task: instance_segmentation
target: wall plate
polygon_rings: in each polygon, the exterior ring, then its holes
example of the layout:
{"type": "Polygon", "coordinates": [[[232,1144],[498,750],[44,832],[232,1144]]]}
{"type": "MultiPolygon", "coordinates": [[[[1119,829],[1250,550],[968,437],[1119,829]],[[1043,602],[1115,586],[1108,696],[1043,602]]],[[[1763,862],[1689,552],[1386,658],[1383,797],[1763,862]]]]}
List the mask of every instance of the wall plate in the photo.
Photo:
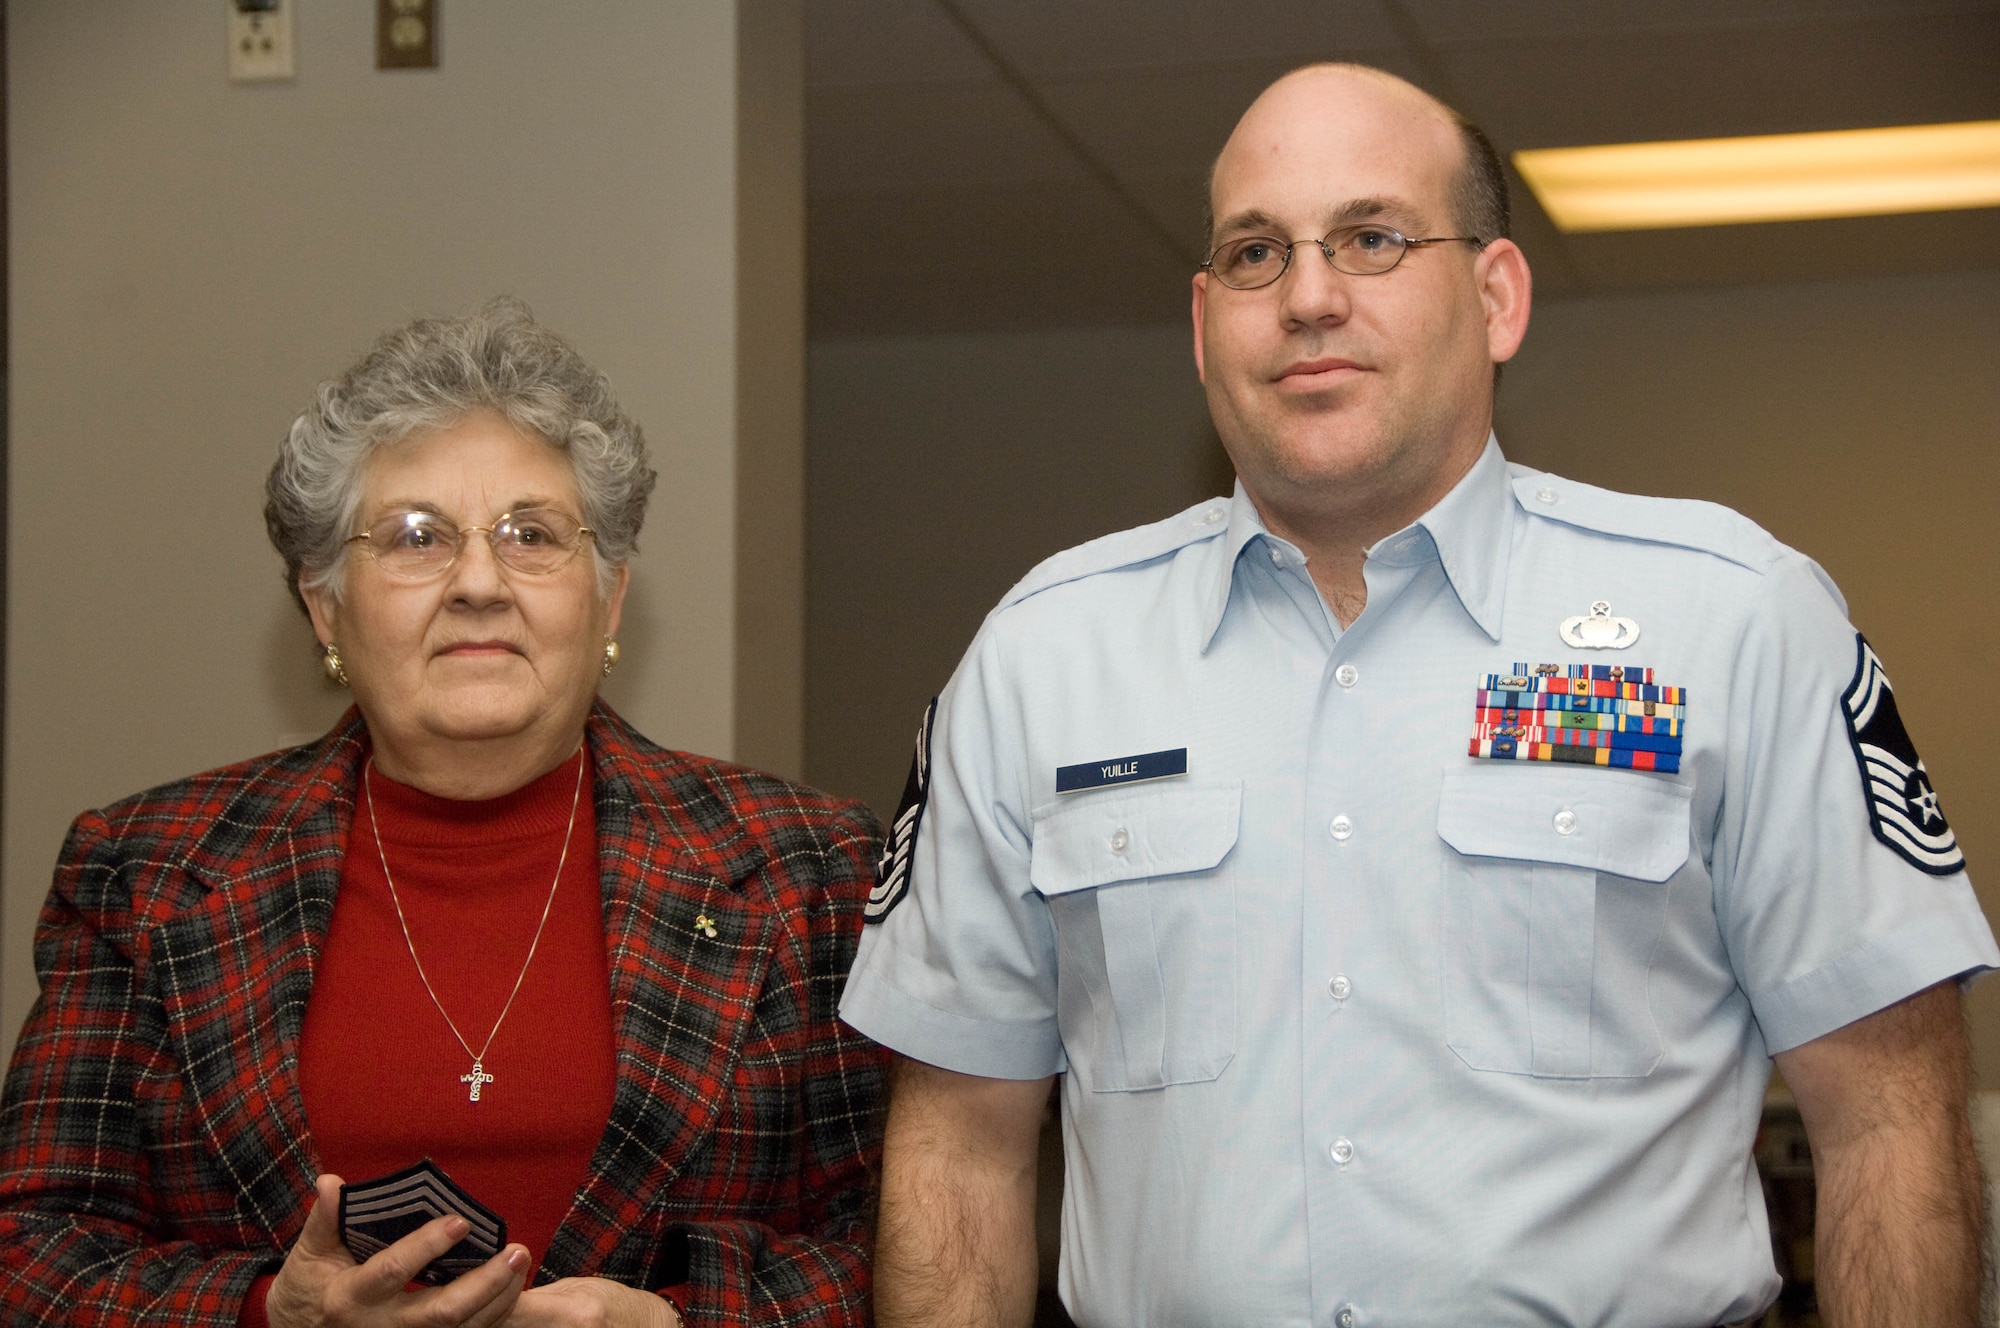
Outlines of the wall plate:
{"type": "Polygon", "coordinates": [[[227,0],[228,69],[231,82],[285,81],[295,78],[295,47],[293,29],[294,0],[227,0]]]}
{"type": "Polygon", "coordinates": [[[438,0],[377,0],[377,69],[429,69],[438,67],[438,0]]]}

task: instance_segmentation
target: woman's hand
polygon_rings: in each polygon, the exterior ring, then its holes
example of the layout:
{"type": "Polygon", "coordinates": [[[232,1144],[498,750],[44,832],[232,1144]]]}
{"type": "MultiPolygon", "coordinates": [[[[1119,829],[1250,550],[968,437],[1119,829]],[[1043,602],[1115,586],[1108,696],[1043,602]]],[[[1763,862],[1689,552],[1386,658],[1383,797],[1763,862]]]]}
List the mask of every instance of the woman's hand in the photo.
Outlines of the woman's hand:
{"type": "Polygon", "coordinates": [[[486,1263],[443,1286],[409,1292],[406,1285],[429,1262],[451,1249],[469,1229],[463,1217],[437,1218],[358,1265],[341,1241],[338,1228],[340,1177],[322,1174],[316,1181],[316,1203],[266,1298],[266,1315],[273,1328],[367,1328],[422,1324],[426,1328],[485,1328],[498,1323],[517,1303],[528,1272],[529,1253],[523,1245],[509,1245],[486,1263]]]}
{"type": "Polygon", "coordinates": [[[522,1292],[506,1321],[506,1328],[681,1328],[681,1320],[666,1299],[602,1277],[566,1278],[522,1292]]]}

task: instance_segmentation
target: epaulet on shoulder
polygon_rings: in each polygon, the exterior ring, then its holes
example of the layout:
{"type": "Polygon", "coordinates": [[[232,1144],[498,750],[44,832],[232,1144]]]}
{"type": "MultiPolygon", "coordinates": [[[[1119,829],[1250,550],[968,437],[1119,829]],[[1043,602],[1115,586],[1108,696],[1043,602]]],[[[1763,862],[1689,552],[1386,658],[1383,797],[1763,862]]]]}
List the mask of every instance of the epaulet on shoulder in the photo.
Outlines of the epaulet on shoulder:
{"type": "Polygon", "coordinates": [[[1631,495],[1520,467],[1510,466],[1512,487],[1518,503],[1528,515],[1619,538],[1669,545],[1708,553],[1762,574],[1791,551],[1750,519],[1722,505],[1706,501],[1631,495]]]}
{"type": "Polygon", "coordinates": [[[1055,554],[1033,568],[1003,596],[994,609],[995,613],[1052,587],[1106,571],[1152,561],[1195,543],[1220,536],[1228,529],[1229,500],[1216,497],[1166,519],[1104,536],[1055,554]]]}

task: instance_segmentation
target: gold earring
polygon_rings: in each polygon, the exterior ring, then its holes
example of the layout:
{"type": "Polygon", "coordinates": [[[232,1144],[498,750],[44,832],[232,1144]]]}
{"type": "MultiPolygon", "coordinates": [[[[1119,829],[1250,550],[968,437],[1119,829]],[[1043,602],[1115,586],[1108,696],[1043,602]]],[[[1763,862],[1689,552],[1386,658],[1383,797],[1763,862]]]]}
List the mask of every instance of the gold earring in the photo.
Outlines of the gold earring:
{"type": "Polygon", "coordinates": [[[323,645],[322,666],[329,680],[341,686],[348,686],[348,679],[336,644],[329,641],[323,645]]]}
{"type": "Polygon", "coordinates": [[[621,653],[618,643],[614,640],[607,638],[603,653],[602,672],[608,676],[613,670],[619,661],[621,653]]]}

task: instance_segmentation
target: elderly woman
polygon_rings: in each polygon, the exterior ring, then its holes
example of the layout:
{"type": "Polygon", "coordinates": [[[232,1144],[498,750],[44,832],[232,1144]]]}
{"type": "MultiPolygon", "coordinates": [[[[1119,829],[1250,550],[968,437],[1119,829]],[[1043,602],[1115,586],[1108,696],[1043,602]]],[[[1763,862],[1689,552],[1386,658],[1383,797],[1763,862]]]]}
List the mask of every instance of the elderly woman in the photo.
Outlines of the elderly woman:
{"type": "Polygon", "coordinates": [[[879,829],[866,811],[771,777],[652,746],[594,695],[613,665],[630,555],[653,481],[639,429],[573,349],[508,302],[463,319],[417,322],[387,335],[295,421],[268,480],[267,525],[322,645],[325,671],[354,694],[353,710],[320,742],[189,778],[77,819],[35,937],[41,994],[18,1044],[0,1112],[0,1320],[68,1323],[495,1324],[860,1323],[866,1319],[869,1203],[879,1144],[880,1053],[834,1018],[871,874],[879,829]],[[441,1216],[358,1263],[342,1240],[339,1189],[429,1159],[506,1222],[509,1245],[439,1287],[407,1284],[467,1234],[462,1218],[441,1216]]]}

